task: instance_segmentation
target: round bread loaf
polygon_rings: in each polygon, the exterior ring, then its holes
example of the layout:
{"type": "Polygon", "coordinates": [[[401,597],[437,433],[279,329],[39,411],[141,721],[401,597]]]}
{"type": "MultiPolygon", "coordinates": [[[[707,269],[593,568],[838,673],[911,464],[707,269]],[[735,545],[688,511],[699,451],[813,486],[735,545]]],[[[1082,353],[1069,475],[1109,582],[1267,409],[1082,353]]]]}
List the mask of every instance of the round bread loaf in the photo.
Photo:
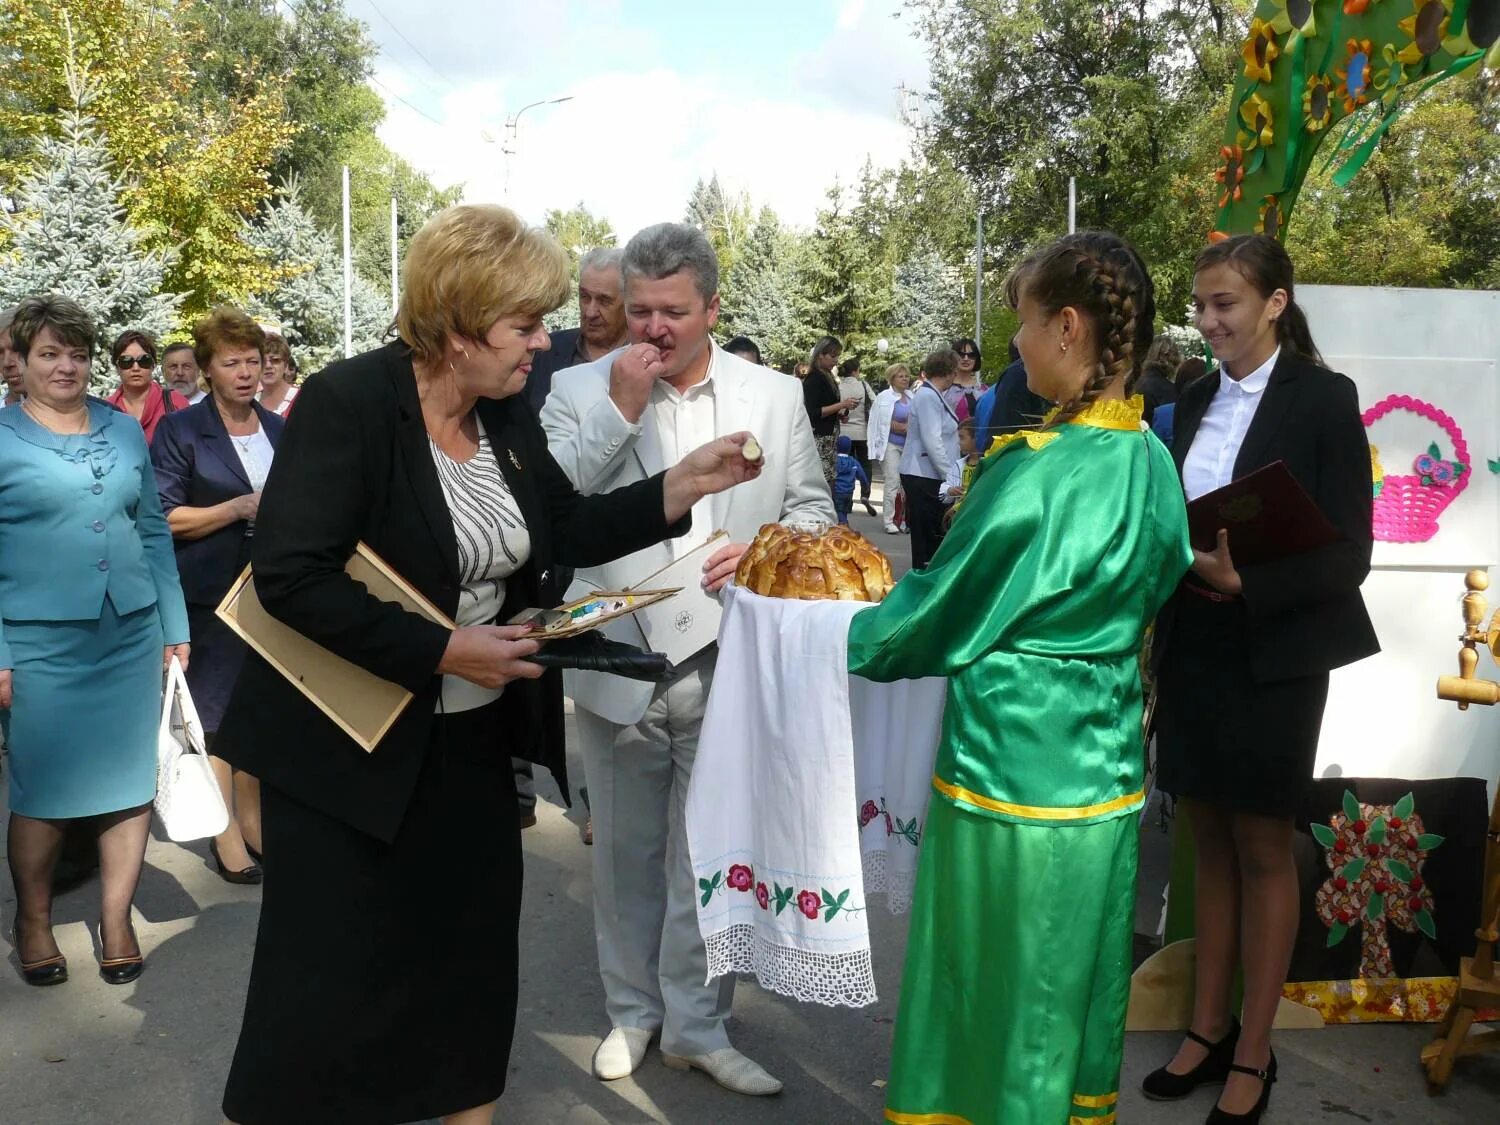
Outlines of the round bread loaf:
{"type": "Polygon", "coordinates": [[[765,524],[739,563],[735,582],[758,595],[798,600],[841,600],[880,602],[895,584],[888,558],[861,535],[847,527],[837,526],[820,536],[792,530],[780,524],[765,524]]]}

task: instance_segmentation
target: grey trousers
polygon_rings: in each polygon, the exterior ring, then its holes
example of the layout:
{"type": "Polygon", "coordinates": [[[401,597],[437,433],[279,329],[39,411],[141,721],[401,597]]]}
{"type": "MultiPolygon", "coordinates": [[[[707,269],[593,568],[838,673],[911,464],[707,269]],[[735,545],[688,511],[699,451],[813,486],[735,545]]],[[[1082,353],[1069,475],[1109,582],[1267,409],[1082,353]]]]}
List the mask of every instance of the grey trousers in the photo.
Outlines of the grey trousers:
{"type": "Polygon", "coordinates": [[[686,839],[685,805],[705,704],[713,675],[712,654],[691,663],[670,683],[659,685],[641,722],[623,727],[579,707],[574,712],[589,790],[594,832],[593,871],[596,934],[600,969],[611,1026],[661,1029],[661,1046],[665,1053],[692,1056],[729,1046],[724,1024],[732,1006],[733,974],[706,983],[706,954],[697,919],[695,882],[686,839]]]}

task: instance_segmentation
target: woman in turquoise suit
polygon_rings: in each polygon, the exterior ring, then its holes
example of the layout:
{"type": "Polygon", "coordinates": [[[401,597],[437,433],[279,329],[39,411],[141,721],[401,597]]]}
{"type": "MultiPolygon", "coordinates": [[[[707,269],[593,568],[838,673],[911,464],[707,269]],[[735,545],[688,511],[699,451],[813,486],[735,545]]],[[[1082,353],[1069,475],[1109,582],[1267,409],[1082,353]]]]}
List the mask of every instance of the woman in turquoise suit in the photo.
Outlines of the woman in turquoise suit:
{"type": "Polygon", "coordinates": [[[102,894],[99,934],[101,974],[108,983],[125,984],[139,976],[144,964],[131,922],[131,906],[141,871],[156,787],[156,747],[165,663],[174,653],[187,662],[188,624],[172,548],[142,430],[134,419],[86,396],[97,331],[87,312],[68,298],[50,295],[25,299],[16,310],[10,334],[23,360],[26,400],[0,411],[0,717],[10,752],[8,858],[18,900],[12,940],[27,984],[52,985],[67,980],[67,966],[51,933],[52,874],[70,819],[93,818],[98,832],[102,894]]]}
{"type": "Polygon", "coordinates": [[[905,577],[883,603],[854,617],[849,636],[850,672],[879,681],[944,674],[950,681],[913,909],[885,1118],[902,1125],[1107,1125],[1115,1120],[1131,961],[1139,809],[1143,802],[1142,697],[1138,662],[1145,630],[1191,563],[1184,502],[1170,453],[1142,425],[1141,399],[1126,399],[1152,335],[1154,291],[1140,256],[1113,234],[1069,235],[1023,263],[1009,285],[1021,325],[1018,342],[1031,390],[1060,405],[1038,431],[1007,435],[994,443],[930,567],[905,577]]]}

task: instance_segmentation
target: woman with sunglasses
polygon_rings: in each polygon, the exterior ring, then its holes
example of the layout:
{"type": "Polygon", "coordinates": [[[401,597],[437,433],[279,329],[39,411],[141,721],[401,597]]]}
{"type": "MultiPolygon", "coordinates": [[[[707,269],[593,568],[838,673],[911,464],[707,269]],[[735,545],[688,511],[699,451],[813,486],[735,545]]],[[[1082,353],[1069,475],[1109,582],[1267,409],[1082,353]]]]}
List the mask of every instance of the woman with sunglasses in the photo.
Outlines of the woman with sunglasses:
{"type": "Polygon", "coordinates": [[[953,382],[944,397],[960,422],[974,417],[978,399],[985,389],[981,382],[982,355],[978,344],[973,338],[959,338],[952,341],[951,348],[958,358],[959,366],[953,382]]]}
{"type": "Polygon", "coordinates": [[[168,413],[186,408],[190,403],[182,395],[158,383],[153,376],[157,358],[156,343],[150,334],[130,328],[118,336],[111,350],[111,359],[120,379],[119,387],[107,402],[140,421],[148,446],[162,418],[168,413]]]}

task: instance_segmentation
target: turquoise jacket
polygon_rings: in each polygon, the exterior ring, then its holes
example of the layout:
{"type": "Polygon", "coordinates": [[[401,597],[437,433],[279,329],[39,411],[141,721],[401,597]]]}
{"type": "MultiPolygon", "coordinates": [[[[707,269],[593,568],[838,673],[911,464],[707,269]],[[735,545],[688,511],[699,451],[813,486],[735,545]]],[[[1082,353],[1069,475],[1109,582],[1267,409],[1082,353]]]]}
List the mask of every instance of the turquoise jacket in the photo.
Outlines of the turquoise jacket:
{"type": "Polygon", "coordinates": [[[189,641],[188,621],[170,532],[163,514],[143,432],[136,420],[101,403],[89,402],[90,435],[67,438],[50,433],[17,405],[0,410],[0,670],[15,667],[2,624],[7,621],[78,621],[99,619],[107,596],[120,615],[157,605],[167,645],[189,641]]]}

